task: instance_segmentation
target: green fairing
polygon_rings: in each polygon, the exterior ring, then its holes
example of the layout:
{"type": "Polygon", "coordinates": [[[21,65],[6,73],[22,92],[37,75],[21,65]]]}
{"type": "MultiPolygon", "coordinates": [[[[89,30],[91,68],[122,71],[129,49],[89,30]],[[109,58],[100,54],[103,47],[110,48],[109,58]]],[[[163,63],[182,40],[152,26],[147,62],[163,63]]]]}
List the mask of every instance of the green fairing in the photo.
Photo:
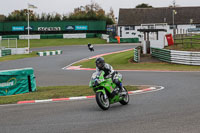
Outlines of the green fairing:
{"type": "MultiPolygon", "coordinates": [[[[116,84],[113,83],[111,78],[105,79],[104,78],[104,74],[106,74],[102,71],[101,70],[99,77],[96,78],[99,79],[100,82],[99,85],[94,87],[93,84],[95,83],[95,79],[91,79],[90,83],[89,84],[90,87],[94,89],[93,90],[95,93],[100,92],[102,92],[105,96],[106,92],[107,91],[110,95],[116,87],[116,84]]],[[[109,97],[110,104],[112,104],[116,102],[118,102],[123,99],[123,98],[118,95],[120,94],[118,94],[113,97],[114,98],[109,97]]],[[[118,79],[121,81],[122,81],[122,79],[118,79]]]]}

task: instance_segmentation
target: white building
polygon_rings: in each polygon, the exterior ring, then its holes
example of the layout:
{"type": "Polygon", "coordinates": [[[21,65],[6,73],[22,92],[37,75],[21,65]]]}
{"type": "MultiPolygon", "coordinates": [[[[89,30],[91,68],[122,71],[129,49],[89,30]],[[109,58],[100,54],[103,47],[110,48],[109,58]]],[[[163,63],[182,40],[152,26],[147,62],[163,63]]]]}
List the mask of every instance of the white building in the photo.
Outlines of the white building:
{"type": "Polygon", "coordinates": [[[163,28],[167,30],[166,34],[169,33],[173,34],[173,29],[175,26],[175,30],[176,34],[184,34],[193,32],[194,33],[200,33],[200,6],[198,7],[175,7],[153,8],[140,8],[124,9],[120,9],[119,13],[118,28],[118,35],[122,38],[132,38],[139,37],[140,41],[143,36],[143,34],[142,33],[138,31],[138,29],[145,28],[150,28],[148,29],[155,28],[163,28]]]}

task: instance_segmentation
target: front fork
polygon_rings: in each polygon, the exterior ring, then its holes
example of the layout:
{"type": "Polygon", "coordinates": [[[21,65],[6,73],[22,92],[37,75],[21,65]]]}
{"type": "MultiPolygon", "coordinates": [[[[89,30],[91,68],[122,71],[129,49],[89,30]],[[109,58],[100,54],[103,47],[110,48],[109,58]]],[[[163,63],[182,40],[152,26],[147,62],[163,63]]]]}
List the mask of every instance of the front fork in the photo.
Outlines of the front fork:
{"type": "Polygon", "coordinates": [[[104,95],[104,99],[108,99],[108,97],[105,91],[105,89],[100,89],[102,90],[98,90],[95,92],[102,92],[104,95]]]}

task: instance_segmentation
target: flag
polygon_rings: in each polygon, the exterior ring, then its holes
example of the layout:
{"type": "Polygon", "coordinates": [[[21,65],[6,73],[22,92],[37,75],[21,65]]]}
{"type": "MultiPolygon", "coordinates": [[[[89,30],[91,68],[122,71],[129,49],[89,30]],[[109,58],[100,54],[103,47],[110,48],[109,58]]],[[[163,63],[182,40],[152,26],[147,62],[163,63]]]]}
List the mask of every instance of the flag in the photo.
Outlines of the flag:
{"type": "Polygon", "coordinates": [[[31,4],[28,4],[28,8],[37,8],[37,7],[31,4]]]}

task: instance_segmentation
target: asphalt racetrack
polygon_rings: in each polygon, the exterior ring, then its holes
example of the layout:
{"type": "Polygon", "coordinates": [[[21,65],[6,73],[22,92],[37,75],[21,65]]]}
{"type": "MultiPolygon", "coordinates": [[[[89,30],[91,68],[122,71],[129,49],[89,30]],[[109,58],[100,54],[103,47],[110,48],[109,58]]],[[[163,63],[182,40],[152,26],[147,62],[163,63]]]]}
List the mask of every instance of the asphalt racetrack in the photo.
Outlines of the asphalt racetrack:
{"type": "MultiPolygon", "coordinates": [[[[163,86],[166,88],[159,91],[135,95],[130,96],[130,104],[123,106],[117,103],[111,106],[108,111],[102,111],[97,105],[95,99],[45,103],[14,105],[4,105],[0,106],[0,132],[3,133],[106,133],[186,133],[200,133],[200,72],[127,72],[123,71],[124,81],[124,85],[154,85],[163,86]]],[[[94,47],[96,52],[89,52],[86,46],[69,46],[33,49],[31,50],[63,50],[63,55],[29,58],[12,61],[0,62],[0,70],[14,69],[19,68],[30,67],[34,68],[38,87],[39,86],[75,85],[88,85],[91,75],[94,71],[83,71],[63,70],[62,68],[78,60],[88,57],[100,54],[133,48],[137,45],[99,45],[94,47]]]]}

